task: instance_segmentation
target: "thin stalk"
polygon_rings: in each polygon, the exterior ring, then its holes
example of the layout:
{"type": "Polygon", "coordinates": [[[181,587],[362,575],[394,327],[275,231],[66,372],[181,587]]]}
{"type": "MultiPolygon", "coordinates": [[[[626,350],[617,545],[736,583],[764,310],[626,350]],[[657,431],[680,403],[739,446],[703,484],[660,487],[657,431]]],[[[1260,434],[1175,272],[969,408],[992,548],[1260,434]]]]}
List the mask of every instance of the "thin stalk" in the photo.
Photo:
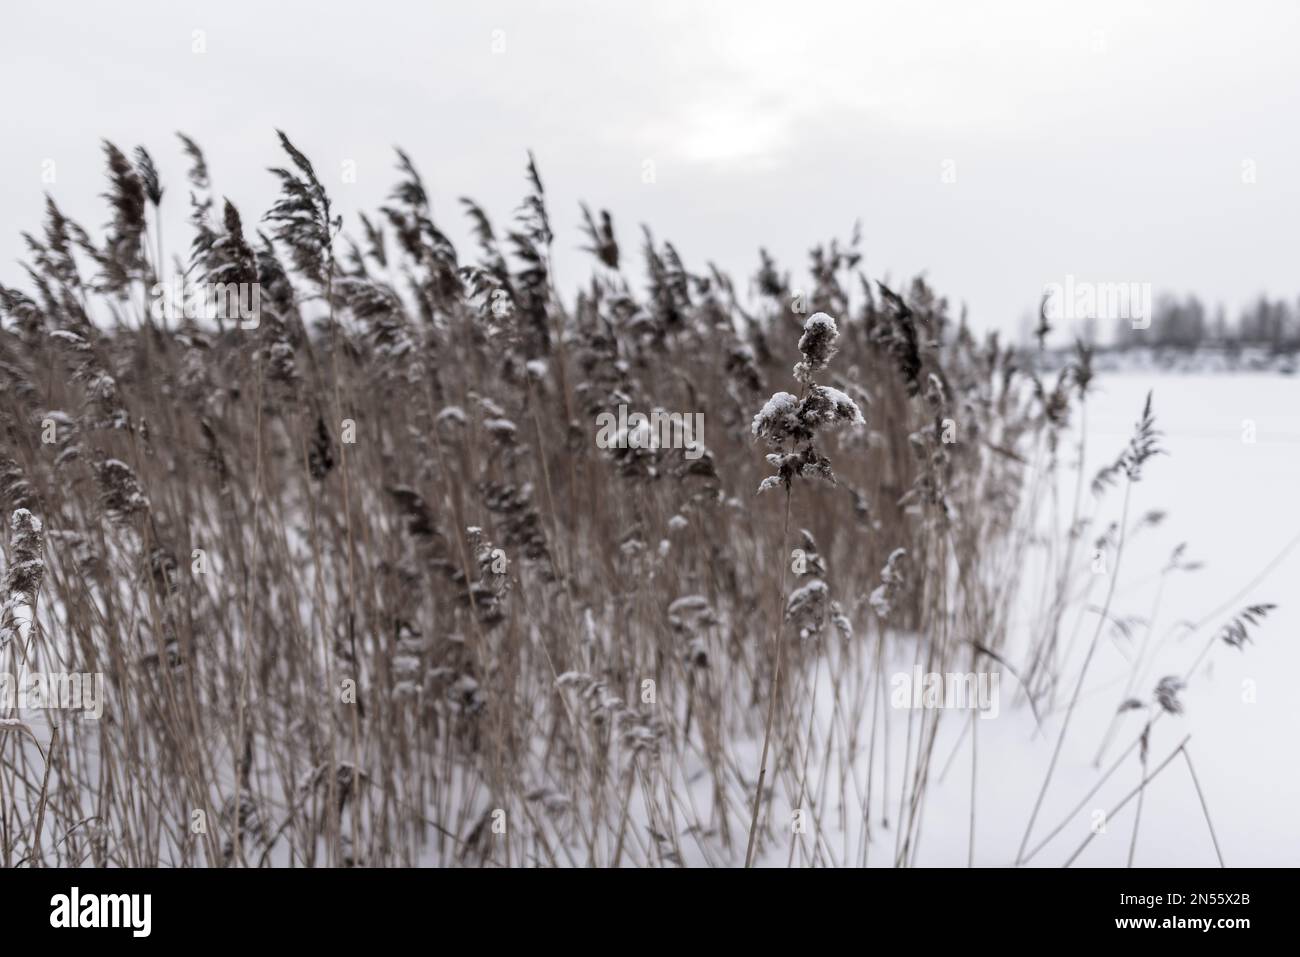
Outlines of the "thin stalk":
{"type": "Polygon", "coordinates": [[[1226,866],[1203,792],[1191,761],[1190,754],[1186,747],[1179,748],[1185,760],[1201,805],[1221,869],[1226,866]]]}
{"type": "MultiPolygon", "coordinates": [[[[1117,805],[1107,814],[1105,819],[1109,821],[1123,809],[1129,802],[1134,797],[1170,763],[1185,746],[1191,736],[1187,735],[1180,744],[1157,768],[1144,778],[1140,784],[1136,787],[1117,805]]],[[[1093,831],[1089,835],[1067,860],[1062,867],[1068,868],[1097,835],[1097,831],[1093,831]]]]}
{"type": "Polygon", "coordinates": [[[780,563],[781,570],[774,627],[774,641],[776,645],[776,659],[765,729],[760,765],[746,853],[746,868],[752,867],[756,843],[757,827],[767,769],[767,761],[774,716],[779,695],[784,655],[783,624],[787,564],[785,556],[790,517],[791,489],[787,486],[786,491],[780,563]]]}
{"type": "Polygon", "coordinates": [[[1123,553],[1132,482],[1130,478],[1126,483],[1120,523],[1119,539],[1116,552],[1115,566],[1111,573],[1107,596],[1098,620],[1098,625],[1079,674],[1070,703],[1067,709],[1045,778],[1037,798],[1016,857],[1017,866],[1023,861],[1025,850],[1057,764],[1074,710],[1079,698],[1089,667],[1105,625],[1114,593],[1123,553]]]}

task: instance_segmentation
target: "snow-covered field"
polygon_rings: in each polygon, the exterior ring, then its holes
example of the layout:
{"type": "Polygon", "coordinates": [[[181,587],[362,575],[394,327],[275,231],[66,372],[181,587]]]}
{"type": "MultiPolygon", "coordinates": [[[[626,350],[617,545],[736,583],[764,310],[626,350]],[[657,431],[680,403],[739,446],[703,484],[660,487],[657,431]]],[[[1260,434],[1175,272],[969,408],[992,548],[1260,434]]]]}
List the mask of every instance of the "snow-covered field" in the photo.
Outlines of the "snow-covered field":
{"type": "MultiPolygon", "coordinates": [[[[1155,767],[1185,737],[1227,865],[1300,865],[1300,711],[1300,547],[1292,547],[1259,584],[1232,599],[1300,536],[1300,387],[1294,379],[1276,375],[1106,374],[1089,406],[1088,476],[1124,445],[1149,389],[1168,455],[1152,460],[1134,491],[1129,520],[1155,509],[1169,513],[1159,526],[1142,530],[1126,546],[1112,614],[1151,619],[1151,662],[1134,694],[1148,697],[1158,678],[1184,674],[1222,622],[1248,603],[1275,602],[1278,606],[1242,652],[1218,641],[1183,693],[1185,715],[1164,717],[1151,729],[1151,767],[1155,767]],[[1158,606],[1154,606],[1162,567],[1181,542],[1187,542],[1185,559],[1205,563],[1200,570],[1167,574],[1158,606]],[[1183,623],[1201,620],[1232,600],[1190,638],[1183,623]]],[[[999,719],[980,722],[975,859],[978,866],[1011,864],[1060,728],[1060,713],[1048,717],[1038,736],[1028,709],[1004,707],[999,719]]],[[[1091,665],[1082,697],[1030,847],[1083,798],[1101,773],[1092,766],[1107,724],[1123,696],[1131,657],[1144,638],[1138,625],[1129,641],[1108,629],[1091,665]]],[[[1215,865],[1214,849],[1186,764],[1178,759],[1147,787],[1134,865],[1215,865]]],[[[970,776],[968,756],[959,758],[929,797],[919,865],[965,865],[967,856],[970,776]]],[[[1061,833],[1031,863],[1058,866],[1089,836],[1093,812],[1113,808],[1141,779],[1136,752],[1061,833]]],[[[1125,865],[1131,837],[1134,801],[1080,855],[1077,865],[1125,865]]],[[[1126,713],[1101,768],[1106,768],[1141,730],[1143,712],[1126,713]]],[[[952,721],[937,748],[945,762],[962,727],[952,721]]],[[[1079,661],[1096,619],[1089,615],[1077,640],[1072,665],[1079,661]]],[[[1119,496],[1110,495],[1108,504],[1118,517],[1119,496]]],[[[1003,680],[1003,695],[1009,699],[1015,682],[1003,680]]]]}

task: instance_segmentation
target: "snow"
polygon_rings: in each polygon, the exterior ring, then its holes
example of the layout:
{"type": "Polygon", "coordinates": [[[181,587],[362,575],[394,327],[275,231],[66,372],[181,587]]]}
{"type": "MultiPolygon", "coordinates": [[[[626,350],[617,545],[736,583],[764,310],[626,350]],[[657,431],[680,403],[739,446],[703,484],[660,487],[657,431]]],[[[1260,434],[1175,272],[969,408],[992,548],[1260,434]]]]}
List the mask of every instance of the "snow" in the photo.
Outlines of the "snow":
{"type": "Polygon", "coordinates": [[[808,317],[804,326],[804,333],[800,340],[799,348],[801,352],[805,350],[806,337],[818,334],[825,335],[832,343],[838,336],[838,330],[836,322],[833,317],[824,312],[817,312],[808,317]]]}
{"type": "Polygon", "coordinates": [[[517,428],[514,422],[508,419],[502,418],[490,418],[484,420],[483,424],[486,431],[495,436],[506,438],[512,437],[517,433],[517,428]]]}
{"type": "MultiPolygon", "coordinates": [[[[1125,547],[1112,614],[1152,617],[1151,662],[1133,692],[1147,701],[1164,675],[1183,676],[1211,636],[1247,604],[1272,601],[1280,606],[1257,627],[1244,651],[1218,642],[1178,696],[1186,713],[1164,716],[1150,730],[1152,767],[1190,734],[1188,747],[1227,866],[1295,866],[1300,863],[1300,770],[1300,695],[1291,683],[1300,670],[1300,544],[1285,553],[1259,584],[1233,598],[1300,535],[1300,436],[1294,380],[1273,374],[1103,374],[1089,404],[1086,477],[1113,458],[1128,441],[1148,390],[1154,390],[1154,412],[1170,455],[1152,459],[1132,493],[1130,521],[1155,508],[1169,513],[1161,524],[1131,536],[1125,547]],[[1165,575],[1159,605],[1160,572],[1180,542],[1203,569],[1165,575]],[[1180,623],[1209,617],[1207,625],[1189,638],[1180,623]]],[[[1009,866],[1013,861],[1060,729],[1061,711],[1047,714],[1040,732],[1028,707],[1015,702],[1016,680],[1003,672],[999,718],[978,722],[976,866],[1009,866]]],[[[1133,651],[1121,637],[1103,634],[1029,847],[1046,836],[1101,777],[1093,762],[1110,720],[1122,702],[1133,651]]],[[[958,713],[941,722],[916,863],[922,866],[966,866],[968,852],[971,788],[970,721],[958,713]]],[[[1215,866],[1215,851],[1186,765],[1179,759],[1147,786],[1134,866],[1215,866]]],[[[1112,809],[1140,781],[1140,765],[1133,755],[1030,864],[1059,867],[1090,834],[1095,813],[1112,809]]],[[[892,865],[908,711],[890,715],[890,830],[881,830],[874,814],[869,866],[892,865]]],[[[1124,866],[1134,821],[1131,803],[1089,845],[1073,866],[1124,866]]],[[[860,832],[848,808],[848,834],[839,829],[838,796],[819,811],[829,847],[855,849],[860,832]]],[[[1140,732],[1146,712],[1125,712],[1101,768],[1107,768],[1140,732]]],[[[915,645],[892,640],[887,675],[911,669],[915,645]]],[[[1068,671],[1071,689],[1096,618],[1086,614],[1068,671]]],[[[1111,491],[1092,531],[1119,517],[1121,495],[1111,491]]],[[[834,664],[816,673],[820,703],[833,700],[834,664]]],[[[809,788],[829,774],[829,795],[837,795],[839,768],[816,768],[809,788]]],[[[762,863],[785,866],[789,840],[771,849],[762,863]]],[[[1035,568],[1024,568],[1021,595],[1037,595],[1035,568]]],[[[771,820],[788,815],[788,796],[777,788],[771,820]]],[[[819,741],[830,727],[832,711],[819,705],[819,741]]],[[[1027,607],[1016,625],[1022,650],[1031,619],[1027,607]]],[[[1069,632],[1080,609],[1072,605],[1062,629],[1069,632]]],[[[1073,493],[1069,475],[1063,477],[1062,502],[1073,493]]],[[[856,768],[859,786],[865,788],[864,758],[856,768]]],[[[1063,458],[1073,459],[1070,442],[1062,441],[1063,458]]],[[[876,755],[877,788],[883,756],[876,755]]],[[[755,761],[761,738],[751,746],[755,761]]]]}
{"type": "Polygon", "coordinates": [[[438,413],[437,418],[438,422],[449,421],[463,425],[466,421],[466,416],[462,407],[453,405],[454,406],[447,406],[438,413]]]}
{"type": "MultiPolygon", "coordinates": [[[[1219,642],[1180,696],[1187,713],[1161,720],[1152,731],[1151,754],[1158,761],[1190,733],[1189,747],[1227,865],[1300,865],[1300,759],[1295,741],[1300,734],[1300,697],[1289,680],[1300,671],[1300,547],[1290,551],[1259,585],[1242,595],[1195,636],[1183,639],[1177,622],[1199,620],[1234,597],[1300,533],[1300,433],[1294,380],[1274,374],[1111,374],[1099,377],[1099,393],[1088,408],[1090,471],[1115,454],[1129,436],[1148,389],[1169,456],[1151,460],[1134,490],[1131,515],[1162,508],[1169,515],[1159,527],[1132,537],[1126,546],[1116,600],[1118,613],[1150,616],[1161,569],[1179,543],[1188,542],[1188,556],[1206,563],[1202,570],[1166,575],[1153,632],[1156,658],[1135,693],[1146,698],[1163,675],[1183,675],[1212,633],[1249,603],[1272,601],[1280,606],[1253,632],[1254,640],[1242,652],[1219,642]]],[[[1181,866],[1214,865],[1214,851],[1186,768],[1173,765],[1147,790],[1136,864],[1181,866]]],[[[1121,645],[1105,639],[1099,648],[1061,760],[1068,773],[1053,785],[1043,817],[1059,818],[1092,782],[1091,765],[1102,731],[1119,702],[1129,665],[1121,645]]],[[[1131,807],[1112,829],[1121,840],[1096,840],[1080,858],[1079,865],[1125,863],[1131,807]]],[[[1098,806],[1112,807],[1116,795],[1136,785],[1137,763],[1125,767],[1098,797],[1098,806]]],[[[1081,842],[1089,821],[1082,814],[1050,850],[1081,842]]],[[[1045,770],[1050,745],[1041,738],[1034,743],[1031,779],[1045,770]]],[[[1141,719],[1134,713],[1123,718],[1121,743],[1138,733],[1141,719]]]]}
{"type": "Polygon", "coordinates": [[[762,435],[774,423],[781,417],[794,414],[798,407],[798,399],[793,395],[784,391],[776,393],[769,398],[762,408],[755,416],[752,423],[752,434],[757,437],[762,435]]]}
{"type": "Polygon", "coordinates": [[[677,598],[670,604],[668,610],[670,615],[680,615],[684,613],[698,612],[709,608],[709,603],[705,596],[696,594],[677,598]]]}
{"type": "Polygon", "coordinates": [[[844,392],[833,387],[818,384],[816,388],[827,397],[835,407],[837,412],[849,421],[851,425],[858,426],[865,425],[865,419],[857,403],[844,392]]]}

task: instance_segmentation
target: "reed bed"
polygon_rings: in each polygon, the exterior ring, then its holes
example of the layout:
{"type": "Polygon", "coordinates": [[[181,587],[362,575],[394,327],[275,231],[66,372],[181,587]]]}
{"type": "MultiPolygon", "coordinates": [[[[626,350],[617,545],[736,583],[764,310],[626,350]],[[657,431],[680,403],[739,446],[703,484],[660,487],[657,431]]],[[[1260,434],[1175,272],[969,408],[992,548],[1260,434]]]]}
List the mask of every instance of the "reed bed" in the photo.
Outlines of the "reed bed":
{"type": "MultiPolygon", "coordinates": [[[[1162,446],[1150,400],[1127,447],[1097,476],[1083,474],[1091,352],[1081,344],[1061,372],[1039,375],[1035,354],[974,333],[922,279],[897,289],[864,274],[857,235],[816,245],[800,288],[765,252],[742,285],[645,231],[629,256],[608,212],[583,212],[592,275],[576,297],[560,296],[551,269],[554,236],[539,167],[528,157],[517,216],[501,227],[465,198],[477,248],[458,251],[437,224],[415,162],[399,151],[390,202],[354,223],[340,221],[308,158],[280,133],[279,201],[257,220],[220,198],[198,145],[185,137],[192,233],[182,248],[164,246],[158,209],[184,191],[165,188],[149,152],[106,146],[108,223],[94,236],[48,200],[45,224],[28,238],[25,289],[0,287],[0,500],[8,517],[0,669],[103,675],[106,708],[98,721],[54,708],[6,712],[0,725],[0,862],[5,866],[452,866],[909,865],[916,862],[941,726],[970,716],[890,707],[889,675],[901,660],[930,672],[1001,672],[1008,699],[1048,721],[1059,751],[1089,666],[1070,640],[1082,621],[1094,647],[1107,624],[1125,538],[1143,519],[1095,527],[1102,501],[1128,495],[1162,446]],[[647,443],[635,427],[602,448],[597,421],[620,408],[704,416],[696,444],[647,443]],[[160,287],[257,289],[256,318],[158,310],[160,287]],[[1096,549],[1113,556],[1104,576],[1089,567],[1096,549]],[[1033,590],[1021,586],[1030,565],[1047,570],[1033,590]],[[888,757],[893,738],[906,740],[902,766],[888,757]]],[[[1145,694],[1135,672],[1116,713],[1177,714],[1179,678],[1145,694]]],[[[1199,623],[1209,642],[1242,646],[1270,607],[1199,623]]],[[[1036,808],[1011,863],[1029,863],[1055,833],[1036,808]]],[[[978,722],[970,718],[971,841],[977,829],[978,722]]],[[[1106,771],[1148,760],[1145,729],[1106,771]]]]}

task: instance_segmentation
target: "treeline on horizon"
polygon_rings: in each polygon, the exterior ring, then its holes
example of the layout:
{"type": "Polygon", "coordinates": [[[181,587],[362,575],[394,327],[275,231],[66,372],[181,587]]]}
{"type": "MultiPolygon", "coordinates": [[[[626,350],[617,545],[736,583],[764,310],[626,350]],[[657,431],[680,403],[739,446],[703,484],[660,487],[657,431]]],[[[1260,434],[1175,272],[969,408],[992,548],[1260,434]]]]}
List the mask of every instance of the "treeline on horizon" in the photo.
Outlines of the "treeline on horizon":
{"type": "MultiPolygon", "coordinates": [[[[1203,347],[1219,347],[1230,351],[1246,348],[1262,348],[1275,353],[1292,353],[1300,351],[1300,297],[1293,301],[1282,299],[1271,300],[1262,295],[1232,320],[1221,303],[1211,311],[1197,296],[1190,294],[1182,297],[1166,294],[1157,298],[1148,327],[1136,327],[1132,319],[1124,318],[1115,321],[1110,347],[1122,350],[1149,347],[1173,348],[1191,350],[1203,347]]],[[[1083,339],[1095,343],[1098,323],[1093,321],[1084,324],[1083,339]]]]}

